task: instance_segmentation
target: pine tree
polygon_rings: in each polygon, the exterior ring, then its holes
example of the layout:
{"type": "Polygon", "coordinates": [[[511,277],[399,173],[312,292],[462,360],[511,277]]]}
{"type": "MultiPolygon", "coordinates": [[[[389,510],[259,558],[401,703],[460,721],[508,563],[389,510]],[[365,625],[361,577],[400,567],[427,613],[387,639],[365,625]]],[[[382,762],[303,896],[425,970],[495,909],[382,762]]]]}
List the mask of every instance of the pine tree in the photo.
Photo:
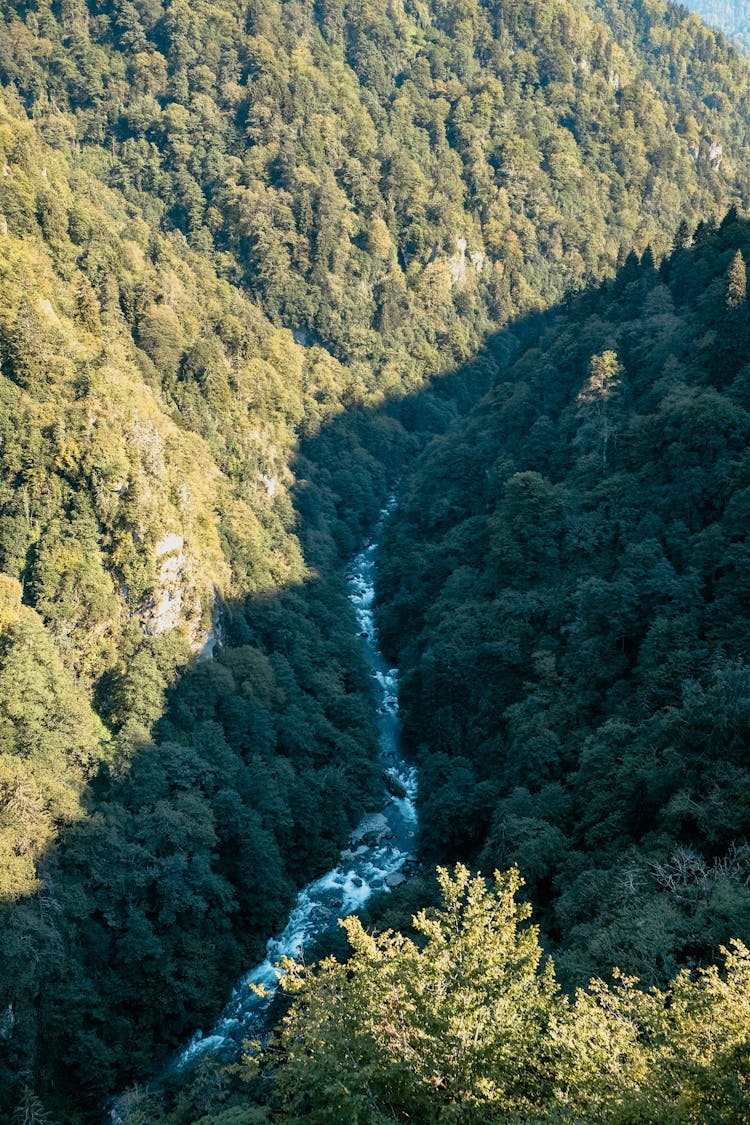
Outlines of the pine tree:
{"type": "Polygon", "coordinates": [[[727,276],[726,307],[736,309],[746,301],[747,295],[747,280],[746,267],[741,250],[738,249],[730,265],[727,276]]]}
{"type": "Polygon", "coordinates": [[[52,1119],[44,1108],[43,1104],[30,1088],[25,1087],[20,1103],[14,1112],[11,1119],[11,1125],[53,1125],[52,1119]]]}

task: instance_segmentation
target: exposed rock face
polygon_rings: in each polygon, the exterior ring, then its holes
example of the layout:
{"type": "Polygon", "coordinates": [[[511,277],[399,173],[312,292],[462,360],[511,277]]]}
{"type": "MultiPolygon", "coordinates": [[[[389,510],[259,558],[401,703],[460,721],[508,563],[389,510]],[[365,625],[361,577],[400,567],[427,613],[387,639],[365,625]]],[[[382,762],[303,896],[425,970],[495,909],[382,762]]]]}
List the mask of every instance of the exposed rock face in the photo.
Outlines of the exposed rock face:
{"type": "Polygon", "coordinates": [[[480,251],[471,251],[469,254],[469,258],[477,274],[481,273],[484,267],[485,257],[484,253],[480,251]]]}
{"type": "Polygon", "coordinates": [[[140,616],[146,635],[154,636],[179,627],[186,631],[192,650],[199,654],[199,659],[210,659],[215,645],[220,639],[218,635],[218,623],[213,613],[211,622],[207,628],[200,597],[195,588],[195,563],[186,555],[183,537],[174,531],[165,535],[156,545],[155,553],[159,567],[157,581],[151,594],[141,607],[140,616]]]}
{"type": "Polygon", "coordinates": [[[270,499],[273,498],[276,494],[278,490],[278,481],[276,477],[268,474],[261,474],[260,481],[270,499]]]}
{"type": "Polygon", "coordinates": [[[449,269],[453,283],[459,284],[465,282],[466,272],[466,259],[467,241],[463,238],[458,238],[456,243],[457,247],[456,253],[449,260],[449,269]]]}
{"type": "Polygon", "coordinates": [[[723,147],[719,142],[705,139],[699,143],[694,142],[688,146],[688,150],[694,162],[698,164],[702,156],[707,160],[713,170],[719,172],[723,158],[723,147]]]}
{"type": "Polygon", "coordinates": [[[167,555],[172,555],[176,553],[181,553],[184,545],[184,540],[181,536],[174,532],[167,535],[156,544],[156,554],[157,558],[161,558],[167,555]]]}
{"type": "Polygon", "coordinates": [[[50,300],[45,298],[46,299],[40,299],[39,306],[46,316],[55,324],[59,324],[60,322],[59,317],[50,300]]]}
{"type": "Polygon", "coordinates": [[[383,840],[392,836],[392,831],[385,816],[380,813],[373,813],[365,816],[358,826],[352,833],[350,840],[351,847],[356,848],[360,846],[373,847],[379,845],[383,840]]]}
{"type": "MultiPolygon", "coordinates": [[[[469,267],[467,263],[467,257],[468,241],[462,237],[458,237],[456,241],[456,251],[448,261],[448,267],[452,284],[463,284],[466,280],[469,267]]],[[[480,251],[469,251],[468,256],[468,262],[478,274],[482,272],[485,261],[485,254],[480,251]]]]}
{"type": "Polygon", "coordinates": [[[156,545],[156,560],[162,560],[156,586],[150,598],[144,607],[144,632],[148,635],[158,635],[183,623],[184,582],[186,561],[183,538],[174,532],[163,537],[156,545]]]}

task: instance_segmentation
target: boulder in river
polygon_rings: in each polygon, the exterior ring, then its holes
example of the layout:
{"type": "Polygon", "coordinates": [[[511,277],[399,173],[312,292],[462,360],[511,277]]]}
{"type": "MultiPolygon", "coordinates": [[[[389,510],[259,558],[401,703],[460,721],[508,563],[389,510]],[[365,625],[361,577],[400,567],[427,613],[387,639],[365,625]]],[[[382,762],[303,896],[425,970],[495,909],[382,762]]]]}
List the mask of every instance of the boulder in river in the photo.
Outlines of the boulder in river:
{"type": "Polygon", "coordinates": [[[385,879],[385,883],[390,889],[394,889],[405,883],[407,881],[405,876],[399,872],[394,872],[387,875],[385,879]]]}
{"type": "Polygon", "coordinates": [[[392,831],[386,818],[379,812],[366,815],[351,835],[350,842],[352,847],[362,846],[371,847],[379,845],[382,840],[392,836],[392,831]]]}
{"type": "Polygon", "coordinates": [[[383,774],[383,782],[387,792],[392,796],[399,798],[405,798],[408,794],[406,788],[397,776],[392,770],[386,770],[383,774]]]}

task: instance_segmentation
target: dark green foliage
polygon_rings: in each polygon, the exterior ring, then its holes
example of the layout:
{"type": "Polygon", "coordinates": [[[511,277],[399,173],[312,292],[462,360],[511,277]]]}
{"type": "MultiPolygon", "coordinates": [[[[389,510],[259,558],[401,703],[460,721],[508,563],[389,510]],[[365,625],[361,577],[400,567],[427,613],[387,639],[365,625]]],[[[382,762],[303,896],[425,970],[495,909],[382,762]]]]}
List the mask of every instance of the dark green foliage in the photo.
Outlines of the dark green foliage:
{"type": "Polygon", "coordinates": [[[404,724],[421,760],[422,845],[436,859],[461,855],[486,867],[520,863],[566,976],[580,979],[616,963],[652,981],[663,980],[682,962],[715,956],[719,942],[749,935],[747,757],[750,687],[747,669],[745,551],[749,416],[745,384],[748,325],[736,317],[745,301],[726,301],[727,284],[748,252],[750,229],[735,217],[691,249],[678,248],[656,274],[651,261],[625,267],[616,281],[518,331],[518,355],[470,417],[425,454],[388,529],[381,571],[381,635],[402,669],[404,724]]]}

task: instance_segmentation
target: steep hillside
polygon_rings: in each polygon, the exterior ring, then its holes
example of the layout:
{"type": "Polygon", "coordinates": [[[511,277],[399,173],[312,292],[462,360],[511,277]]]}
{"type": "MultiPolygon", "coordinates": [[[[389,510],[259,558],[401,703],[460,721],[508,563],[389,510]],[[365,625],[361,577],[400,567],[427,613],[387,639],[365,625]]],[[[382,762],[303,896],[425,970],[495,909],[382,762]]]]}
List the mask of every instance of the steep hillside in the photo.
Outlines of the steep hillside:
{"type": "Polygon", "coordinates": [[[0,4],[0,570],[2,578],[0,814],[2,908],[0,1113],[12,1113],[27,1086],[65,1122],[89,1121],[104,1094],[149,1071],[186,1032],[216,1013],[231,978],[283,916],[295,887],[325,866],[373,790],[374,738],[366,671],[353,641],[342,568],[407,459],[486,389],[505,353],[475,355],[487,333],[612,273],[630,250],[666,252],[683,216],[691,226],[749,198],[750,73],[726,44],[682,10],[622,2],[391,4],[254,2],[246,8],[208,3],[48,3],[0,4]],[[214,660],[195,663],[195,653],[218,639],[214,660]]]}
{"type": "MultiPolygon", "coordinates": [[[[297,883],[324,864],[371,792],[373,743],[366,672],[351,639],[345,595],[316,577],[311,565],[337,557],[334,512],[303,557],[289,496],[290,462],[299,431],[314,435],[352,393],[353,375],[320,349],[299,347],[175,235],[162,237],[91,176],[42,143],[17,106],[0,117],[0,259],[1,429],[0,562],[2,568],[0,813],[2,910],[3,1111],[11,1112],[23,1082],[51,1089],[67,1121],[76,1120],[77,1104],[94,1107],[122,1074],[136,1073],[222,999],[228,982],[281,917],[297,883]],[[193,651],[209,639],[212,627],[224,644],[215,662],[191,667],[193,651]],[[169,702],[171,719],[156,730],[169,702]]],[[[373,519],[386,470],[378,466],[357,518],[373,519]]],[[[366,460],[353,428],[347,439],[353,462],[366,460]]],[[[382,449],[399,444],[400,428],[382,429],[382,449]]]]}
{"type": "Polygon", "coordinates": [[[436,859],[464,857],[490,870],[517,861],[567,979],[579,981],[614,964],[657,984],[682,964],[717,956],[720,943],[750,935],[748,774],[747,567],[748,319],[745,258],[750,257],[750,227],[731,212],[718,231],[699,230],[656,269],[650,256],[629,259],[615,281],[517,331],[515,359],[464,424],[425,452],[389,530],[381,581],[383,635],[402,668],[404,722],[421,761],[423,846],[436,859]]]}
{"type": "Polygon", "coordinates": [[[300,420],[313,430],[320,420],[319,400],[328,393],[341,400],[352,377],[322,353],[304,351],[226,283],[177,236],[163,237],[125,209],[121,200],[39,142],[31,127],[5,109],[0,123],[2,274],[1,320],[4,429],[0,561],[3,571],[23,579],[29,600],[42,612],[76,670],[93,681],[113,660],[129,621],[137,620],[150,636],[180,624],[196,646],[208,630],[215,596],[271,589],[304,573],[298,547],[285,537],[284,497],[291,479],[287,465],[300,420]]]}
{"type": "Polygon", "coordinates": [[[327,344],[342,360],[366,362],[385,391],[432,374],[472,351],[485,327],[552,300],[613,268],[621,252],[666,249],[681,214],[692,224],[747,193],[748,76],[730,49],[683,10],[652,4],[575,2],[394,4],[383,10],[360,3],[323,2],[309,9],[282,0],[255,0],[247,7],[173,2],[6,6],[0,75],[18,90],[43,135],[123,193],[149,224],[184,232],[193,248],[211,256],[222,274],[258,295],[270,317],[327,344]]]}

